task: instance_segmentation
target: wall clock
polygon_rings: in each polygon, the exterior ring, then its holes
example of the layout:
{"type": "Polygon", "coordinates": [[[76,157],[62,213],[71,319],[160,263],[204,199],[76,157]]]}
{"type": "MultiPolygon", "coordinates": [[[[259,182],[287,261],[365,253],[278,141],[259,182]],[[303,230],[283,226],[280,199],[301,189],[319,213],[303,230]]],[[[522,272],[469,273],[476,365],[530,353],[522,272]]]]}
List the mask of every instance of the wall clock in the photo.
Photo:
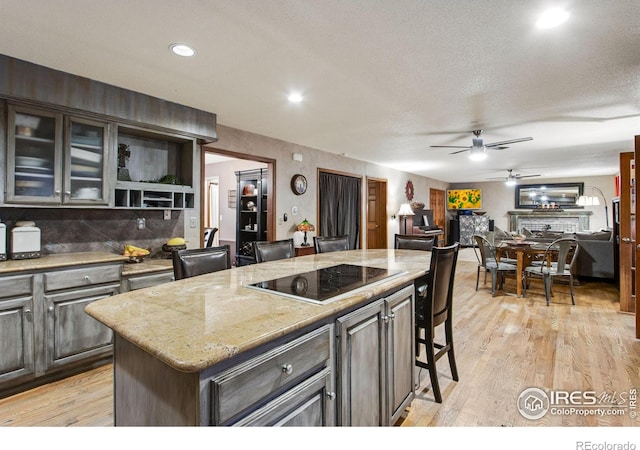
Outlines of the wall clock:
{"type": "Polygon", "coordinates": [[[302,174],[297,174],[292,177],[291,182],[291,188],[293,192],[297,195],[301,195],[305,193],[307,189],[307,180],[302,174]]]}

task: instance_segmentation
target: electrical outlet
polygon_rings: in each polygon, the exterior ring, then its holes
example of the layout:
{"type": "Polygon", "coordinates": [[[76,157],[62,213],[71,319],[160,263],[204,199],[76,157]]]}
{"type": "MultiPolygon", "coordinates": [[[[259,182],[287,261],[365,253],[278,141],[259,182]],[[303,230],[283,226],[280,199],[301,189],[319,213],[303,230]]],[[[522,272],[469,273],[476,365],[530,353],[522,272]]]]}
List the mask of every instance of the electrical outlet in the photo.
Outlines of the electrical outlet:
{"type": "Polygon", "coordinates": [[[137,221],[137,229],[140,230],[144,229],[146,224],[146,222],[145,218],[138,218],[137,221]]]}
{"type": "Polygon", "coordinates": [[[163,219],[166,220],[171,220],[171,210],[167,209],[164,211],[163,219]]]}
{"type": "Polygon", "coordinates": [[[196,227],[197,221],[196,223],[197,218],[195,217],[191,217],[189,223],[190,228],[196,228],[196,227]]]}

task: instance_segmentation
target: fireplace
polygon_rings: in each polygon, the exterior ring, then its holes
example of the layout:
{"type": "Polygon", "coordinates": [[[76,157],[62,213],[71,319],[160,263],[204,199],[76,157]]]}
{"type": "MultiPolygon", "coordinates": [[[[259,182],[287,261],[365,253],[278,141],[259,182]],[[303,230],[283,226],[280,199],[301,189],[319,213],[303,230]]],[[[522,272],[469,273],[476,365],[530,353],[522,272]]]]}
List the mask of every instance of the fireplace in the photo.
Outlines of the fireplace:
{"type": "Polygon", "coordinates": [[[593,213],[590,211],[579,210],[569,211],[562,211],[554,212],[550,210],[532,210],[528,211],[508,211],[510,217],[509,226],[509,230],[519,232],[524,228],[530,231],[542,231],[547,230],[551,231],[572,232],[579,232],[589,229],[589,216],[593,213]]]}

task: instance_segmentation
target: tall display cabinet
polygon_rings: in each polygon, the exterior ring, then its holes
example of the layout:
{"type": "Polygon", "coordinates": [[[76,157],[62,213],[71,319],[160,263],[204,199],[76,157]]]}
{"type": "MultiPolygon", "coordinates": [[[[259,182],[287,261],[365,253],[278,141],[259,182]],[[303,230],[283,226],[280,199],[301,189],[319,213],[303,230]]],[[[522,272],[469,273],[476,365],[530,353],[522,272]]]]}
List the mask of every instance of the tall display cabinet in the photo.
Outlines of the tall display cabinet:
{"type": "Polygon", "coordinates": [[[457,217],[457,230],[455,226],[450,227],[455,231],[457,231],[457,237],[454,232],[452,233],[454,241],[458,241],[461,246],[473,246],[474,242],[473,235],[475,234],[486,235],[490,229],[490,221],[487,216],[469,215],[462,215],[462,214],[457,217]]]}
{"type": "Polygon", "coordinates": [[[257,241],[267,240],[267,203],[268,198],[267,169],[255,169],[257,170],[240,171],[236,172],[237,181],[236,230],[236,265],[240,266],[255,263],[252,242],[257,241]]]}

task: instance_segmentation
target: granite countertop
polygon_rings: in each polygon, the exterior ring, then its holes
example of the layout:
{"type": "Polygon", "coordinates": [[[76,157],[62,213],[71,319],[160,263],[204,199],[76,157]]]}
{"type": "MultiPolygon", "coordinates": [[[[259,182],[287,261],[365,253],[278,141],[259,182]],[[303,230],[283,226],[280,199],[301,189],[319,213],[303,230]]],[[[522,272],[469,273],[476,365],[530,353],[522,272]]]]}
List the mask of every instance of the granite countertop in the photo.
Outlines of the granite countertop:
{"type": "Polygon", "coordinates": [[[375,296],[399,287],[426,273],[429,268],[431,253],[422,251],[385,249],[381,250],[355,250],[311,255],[229,269],[117,295],[96,301],[86,307],[86,312],[126,339],[175,369],[186,372],[197,372],[265,343],[339,313],[347,308],[362,303],[375,296]],[[342,263],[385,268],[400,274],[370,286],[359,289],[339,300],[319,305],[243,287],[249,284],[335,265],[342,263]]]}
{"type": "Polygon", "coordinates": [[[58,268],[76,265],[116,262],[123,262],[129,259],[125,256],[113,253],[103,252],[79,252],[77,253],[65,253],[46,255],[38,258],[19,260],[9,260],[0,262],[0,274],[16,272],[58,268]]]}
{"type": "Polygon", "coordinates": [[[125,263],[123,270],[123,276],[139,275],[168,270],[173,270],[173,263],[171,259],[150,258],[152,259],[145,259],[139,263],[125,263]]]}

